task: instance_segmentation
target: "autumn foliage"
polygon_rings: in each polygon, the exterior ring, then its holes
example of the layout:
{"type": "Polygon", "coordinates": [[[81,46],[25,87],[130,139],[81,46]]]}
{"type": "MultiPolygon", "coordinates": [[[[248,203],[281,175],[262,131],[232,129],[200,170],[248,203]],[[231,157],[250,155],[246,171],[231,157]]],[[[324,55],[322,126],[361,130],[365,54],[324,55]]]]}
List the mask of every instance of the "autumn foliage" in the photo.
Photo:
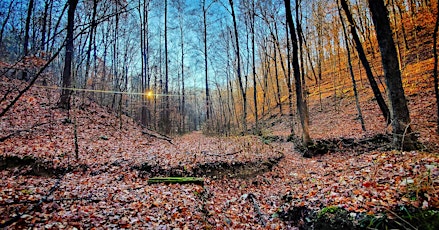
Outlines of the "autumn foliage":
{"type": "MultiPolygon", "coordinates": [[[[313,147],[320,150],[313,158],[304,158],[294,143],[298,125],[296,115],[288,112],[288,95],[275,93],[275,80],[271,62],[266,65],[267,85],[271,89],[249,88],[247,93],[258,92],[256,103],[260,103],[259,125],[258,135],[220,136],[217,131],[228,128],[223,134],[238,133],[241,112],[237,100],[227,106],[218,98],[212,97],[217,117],[201,127],[207,132],[195,131],[183,135],[166,136],[141,125],[134,114],[142,110],[130,103],[137,100],[127,94],[119,97],[119,107],[111,85],[116,76],[112,76],[102,60],[84,86],[103,91],[90,94],[73,91],[70,111],[57,107],[60,95],[53,72],[47,71],[17,101],[0,119],[0,226],[9,229],[31,228],[42,229],[168,229],[307,229],[327,224],[339,223],[347,228],[411,228],[428,225],[438,227],[439,191],[439,137],[436,132],[434,90],[431,77],[433,66],[433,59],[427,48],[418,50],[413,47],[425,47],[431,43],[429,32],[434,21],[433,12],[423,9],[417,19],[426,23],[416,23],[408,14],[400,19],[408,33],[409,49],[402,49],[401,63],[404,89],[408,100],[413,129],[419,137],[421,148],[415,151],[392,149],[390,136],[391,130],[382,117],[360,66],[353,68],[357,77],[361,105],[367,131],[361,130],[344,52],[329,54],[322,65],[322,81],[312,81],[311,75],[307,76],[306,97],[309,108],[310,132],[313,139],[313,147]],[[203,178],[203,183],[148,183],[148,179],[155,177],[192,177],[203,178]],[[229,116],[217,115],[229,109],[229,116]]],[[[0,108],[2,112],[29,82],[18,77],[18,72],[25,70],[32,74],[46,63],[45,58],[29,57],[15,64],[0,61],[0,70],[7,70],[0,78],[0,108]]],[[[373,35],[364,45],[371,63],[377,73],[382,73],[373,35]]],[[[185,125],[185,121],[176,121],[178,108],[171,108],[172,122],[185,125]]],[[[246,119],[250,127],[256,121],[250,111],[246,119]]],[[[226,95],[229,91],[218,88],[219,95],[226,95]]],[[[153,101],[142,101],[143,105],[153,106],[153,101]]],[[[157,126],[155,121],[147,124],[148,128],[157,126]]],[[[193,129],[202,128],[193,120],[193,129]]],[[[287,92],[286,86],[281,84],[281,92],[287,92]]],[[[377,81],[384,81],[383,77],[377,74],[377,81]]]]}

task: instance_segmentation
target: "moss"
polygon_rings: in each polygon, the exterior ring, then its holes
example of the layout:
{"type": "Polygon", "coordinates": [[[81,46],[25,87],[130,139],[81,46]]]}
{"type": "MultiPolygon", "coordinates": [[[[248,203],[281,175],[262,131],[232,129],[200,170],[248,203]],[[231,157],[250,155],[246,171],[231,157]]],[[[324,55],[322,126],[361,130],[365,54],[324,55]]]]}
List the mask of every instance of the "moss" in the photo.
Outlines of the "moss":
{"type": "Polygon", "coordinates": [[[350,229],[354,229],[354,225],[350,217],[348,212],[344,209],[336,206],[330,206],[322,209],[317,213],[317,217],[314,222],[315,222],[314,225],[315,229],[320,229],[324,230],[328,229],[346,229],[346,230],[350,229]]]}
{"type": "Polygon", "coordinates": [[[327,214],[328,213],[335,213],[340,210],[341,210],[341,208],[337,206],[329,206],[324,208],[318,212],[317,217],[320,218],[327,214]]]}

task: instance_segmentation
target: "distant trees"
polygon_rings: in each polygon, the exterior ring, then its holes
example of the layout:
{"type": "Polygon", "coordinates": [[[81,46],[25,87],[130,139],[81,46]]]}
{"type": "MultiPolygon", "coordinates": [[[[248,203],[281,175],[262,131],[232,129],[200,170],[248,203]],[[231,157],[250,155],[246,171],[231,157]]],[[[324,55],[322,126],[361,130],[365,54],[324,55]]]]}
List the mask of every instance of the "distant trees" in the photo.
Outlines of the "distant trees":
{"type": "Polygon", "coordinates": [[[11,16],[14,12],[13,11],[14,0],[11,0],[6,10],[6,7],[3,12],[4,12],[5,17],[4,15],[3,22],[1,23],[0,32],[0,51],[4,52],[3,51],[3,37],[5,30],[7,24],[11,16]]]}
{"type": "Polygon", "coordinates": [[[141,58],[140,89],[145,95],[141,97],[140,120],[143,125],[151,125],[151,113],[147,106],[147,93],[151,92],[151,77],[149,63],[149,59],[150,55],[149,50],[149,10],[150,0],[139,0],[138,10],[140,25],[140,32],[139,30],[140,38],[140,48],[141,58]]]}
{"type": "MultiPolygon", "coordinates": [[[[66,50],[48,69],[51,73],[44,76],[47,83],[61,85],[59,107],[69,108],[71,88],[80,91],[93,90],[93,93],[83,93],[82,102],[90,100],[107,107],[119,116],[128,115],[134,117],[146,127],[166,133],[182,133],[196,129],[226,134],[249,132],[254,124],[254,134],[262,134],[266,119],[276,117],[291,121],[291,133],[301,135],[305,145],[313,142],[309,134],[314,128],[309,118],[316,111],[336,110],[351,96],[357,98],[357,114],[361,117],[361,107],[366,99],[377,104],[385,121],[393,125],[395,120],[403,122],[391,132],[407,135],[410,121],[398,116],[406,107],[396,111],[395,105],[401,104],[391,92],[401,91],[402,84],[388,81],[397,79],[391,70],[397,62],[401,77],[410,72],[409,66],[419,61],[427,61],[431,52],[419,54],[422,46],[418,39],[425,39],[428,29],[434,30],[432,25],[418,21],[433,22],[434,1],[422,1],[392,0],[386,5],[389,25],[385,30],[392,30],[397,59],[383,59],[384,63],[379,63],[378,47],[385,58],[393,57],[395,49],[384,49],[382,36],[374,32],[371,11],[366,1],[314,1],[308,4],[302,1],[276,0],[272,1],[258,0],[245,1],[223,0],[202,0],[195,6],[184,1],[138,0],[134,1],[116,0],[59,1],[47,0],[5,0],[0,3],[0,61],[19,66],[16,70],[5,72],[19,79],[23,78],[22,56],[39,57],[47,61],[60,47],[66,50]],[[323,107],[324,97],[334,101],[334,108],[323,107]],[[369,87],[375,98],[369,98],[369,87]]],[[[437,29],[432,40],[437,44],[437,29]]],[[[364,111],[366,122],[371,117],[364,111]]]]}

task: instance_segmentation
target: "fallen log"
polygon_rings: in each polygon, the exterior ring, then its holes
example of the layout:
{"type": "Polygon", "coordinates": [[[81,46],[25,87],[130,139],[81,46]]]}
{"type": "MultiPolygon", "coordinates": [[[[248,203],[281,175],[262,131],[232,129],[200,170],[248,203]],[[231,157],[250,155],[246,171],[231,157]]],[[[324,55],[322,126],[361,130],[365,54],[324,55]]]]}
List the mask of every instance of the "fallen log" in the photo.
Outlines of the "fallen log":
{"type": "Polygon", "coordinates": [[[172,183],[186,184],[191,183],[200,185],[204,185],[204,178],[192,177],[155,177],[148,179],[148,184],[163,183],[171,184],[172,183]]]}

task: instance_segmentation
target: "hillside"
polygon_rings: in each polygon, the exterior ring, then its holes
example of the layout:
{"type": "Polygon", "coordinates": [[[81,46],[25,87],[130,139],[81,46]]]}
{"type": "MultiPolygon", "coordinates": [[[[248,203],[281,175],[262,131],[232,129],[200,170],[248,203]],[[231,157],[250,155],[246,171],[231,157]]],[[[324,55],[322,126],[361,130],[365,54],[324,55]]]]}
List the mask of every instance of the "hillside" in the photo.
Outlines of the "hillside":
{"type": "MultiPolygon", "coordinates": [[[[57,92],[50,89],[31,88],[1,120],[1,173],[0,200],[1,226],[12,228],[32,227],[53,229],[102,227],[107,228],[256,228],[282,229],[292,225],[307,228],[310,224],[320,226],[333,218],[339,224],[362,226],[368,217],[373,225],[382,223],[382,217],[393,219],[400,217],[402,208],[415,216],[418,209],[435,209],[439,207],[438,154],[420,151],[404,152],[385,150],[386,143],[361,142],[362,133],[358,133],[355,139],[339,139],[337,151],[310,159],[302,158],[289,142],[275,142],[255,136],[235,137],[207,137],[198,132],[170,139],[142,128],[126,116],[119,117],[89,101],[82,104],[78,96],[70,113],[56,107],[57,92]],[[148,184],[148,179],[157,176],[196,176],[205,178],[204,185],[188,184],[148,184]],[[75,123],[78,148],[78,159],[75,152],[75,123]],[[352,223],[339,223],[347,216],[351,217],[352,223]],[[339,217],[326,216],[327,214],[336,213],[339,217]],[[306,217],[312,222],[305,222],[300,216],[306,217]]],[[[355,123],[351,109],[352,103],[341,103],[338,111],[317,112],[313,107],[313,134],[322,138],[331,137],[348,137],[349,121],[355,123]],[[327,120],[331,113],[335,119],[327,120]]],[[[419,115],[427,118],[418,120],[419,127],[429,127],[428,118],[426,105],[411,108],[419,108],[419,115]]],[[[424,224],[437,217],[437,211],[424,218],[414,218],[411,223],[424,224]]],[[[368,118],[368,127],[380,127],[379,120],[374,123],[368,118]]],[[[2,84],[1,92],[5,95],[11,84],[2,84]]],[[[398,226],[395,222],[387,221],[387,226],[398,226]]],[[[377,111],[370,109],[366,114],[374,115],[377,111]]],[[[426,142],[434,142],[421,133],[426,142]]],[[[381,130],[371,128],[370,134],[381,130]]],[[[324,100],[330,108],[331,100],[324,100]]],[[[14,81],[15,86],[21,82],[14,81]]]]}
{"type": "MultiPolygon", "coordinates": [[[[366,132],[362,131],[356,106],[351,77],[349,73],[347,58],[344,52],[325,60],[320,86],[311,78],[307,78],[307,100],[309,107],[311,136],[316,139],[335,139],[345,137],[367,137],[379,133],[391,133],[391,126],[387,127],[375,99],[364,71],[354,51],[351,50],[353,70],[356,80],[360,104],[365,122],[366,132]]],[[[401,51],[402,80],[413,126],[415,132],[419,133],[420,141],[433,152],[439,152],[439,137],[436,131],[437,111],[434,93],[433,67],[434,63],[432,50],[433,40],[430,32],[434,30],[436,8],[424,9],[413,19],[408,15],[403,16],[405,29],[407,36],[408,49],[400,47],[401,51]]],[[[288,109],[287,98],[283,100],[284,108],[282,117],[277,107],[264,116],[268,135],[280,136],[285,139],[290,135],[290,129],[284,127],[290,126],[291,119],[285,115],[288,109]]],[[[364,44],[375,78],[379,85],[384,98],[387,100],[387,94],[385,90],[385,85],[380,55],[376,39],[372,38],[373,47],[368,43],[364,44]]],[[[296,132],[300,132],[298,116],[293,118],[296,132]]]]}

